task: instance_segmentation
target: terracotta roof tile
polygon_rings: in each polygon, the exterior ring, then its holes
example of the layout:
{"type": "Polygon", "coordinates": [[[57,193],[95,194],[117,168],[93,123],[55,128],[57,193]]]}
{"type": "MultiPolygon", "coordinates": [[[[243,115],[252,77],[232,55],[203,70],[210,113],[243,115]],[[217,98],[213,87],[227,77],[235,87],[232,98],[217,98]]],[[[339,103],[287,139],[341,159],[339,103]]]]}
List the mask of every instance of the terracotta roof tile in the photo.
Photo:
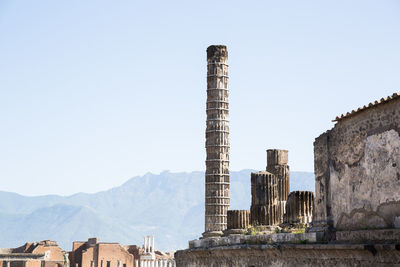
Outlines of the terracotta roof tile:
{"type": "Polygon", "coordinates": [[[353,110],[344,114],[342,114],[339,116],[338,116],[333,120],[331,121],[335,122],[339,121],[345,118],[351,117],[360,112],[370,108],[393,100],[397,98],[400,98],[400,92],[397,92],[392,95],[385,98],[381,98],[380,100],[377,100],[368,104],[369,105],[364,105],[363,107],[359,107],[357,110],[353,110]]]}

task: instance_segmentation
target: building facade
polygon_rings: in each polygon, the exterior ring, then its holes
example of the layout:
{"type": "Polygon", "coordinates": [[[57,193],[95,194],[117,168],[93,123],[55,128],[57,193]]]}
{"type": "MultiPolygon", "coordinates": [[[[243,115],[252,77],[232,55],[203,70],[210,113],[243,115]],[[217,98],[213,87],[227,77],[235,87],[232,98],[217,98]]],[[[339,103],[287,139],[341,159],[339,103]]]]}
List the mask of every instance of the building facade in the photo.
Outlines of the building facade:
{"type": "Polygon", "coordinates": [[[131,245],[124,246],[117,243],[98,242],[100,241],[96,238],[90,238],[86,241],[82,242],[78,241],[73,243],[73,249],[69,254],[69,256],[71,267],[174,267],[175,265],[173,254],[166,253],[155,250],[154,241],[154,236],[145,236],[143,246],[131,245]]]}
{"type": "Polygon", "coordinates": [[[5,267],[69,267],[68,255],[65,251],[60,248],[55,241],[45,240],[37,242],[27,243],[20,247],[16,248],[0,249],[0,266],[5,267]]]}
{"type": "Polygon", "coordinates": [[[82,242],[78,241],[73,243],[72,251],[69,254],[70,263],[71,267],[134,267],[134,256],[128,252],[125,248],[118,243],[109,243],[99,242],[97,238],[89,238],[88,241],[84,241],[82,242]]]}

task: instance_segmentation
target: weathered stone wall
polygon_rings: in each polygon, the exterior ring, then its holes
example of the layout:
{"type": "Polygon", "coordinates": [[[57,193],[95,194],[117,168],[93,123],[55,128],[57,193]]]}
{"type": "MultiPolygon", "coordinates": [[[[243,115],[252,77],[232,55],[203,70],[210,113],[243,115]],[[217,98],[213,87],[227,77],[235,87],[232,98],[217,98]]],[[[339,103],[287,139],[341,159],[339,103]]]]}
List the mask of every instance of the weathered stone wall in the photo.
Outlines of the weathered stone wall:
{"type": "Polygon", "coordinates": [[[280,218],[278,215],[278,200],[277,181],[276,176],[269,172],[263,171],[264,172],[251,173],[251,190],[252,198],[250,212],[250,219],[252,225],[275,225],[280,223],[280,218]]]}
{"type": "Polygon", "coordinates": [[[400,97],[387,102],[372,106],[359,112],[355,112],[350,116],[340,118],[333,129],[323,134],[316,139],[314,144],[316,187],[316,193],[313,217],[313,225],[318,226],[324,224],[339,230],[351,230],[371,228],[400,228],[400,126],[400,97]]]}
{"type": "Polygon", "coordinates": [[[285,213],[286,203],[289,193],[290,175],[288,163],[288,150],[268,149],[267,152],[267,165],[266,170],[276,176],[277,183],[278,199],[278,217],[280,222],[283,222],[283,217],[285,213]]]}
{"type": "Polygon", "coordinates": [[[294,191],[289,194],[286,204],[286,212],[284,216],[284,223],[290,224],[301,223],[306,224],[311,223],[312,219],[312,213],[314,197],[313,192],[309,191],[294,191]]]}
{"type": "Polygon", "coordinates": [[[349,266],[372,266],[376,267],[391,266],[398,266],[400,263],[400,252],[396,245],[374,245],[352,244],[294,244],[256,245],[246,244],[248,245],[226,246],[215,247],[204,249],[190,249],[175,252],[176,266],[187,267],[239,267],[246,266],[250,267],[273,266],[322,266],[326,267],[349,266]]]}
{"type": "Polygon", "coordinates": [[[227,228],[227,212],[229,208],[230,201],[229,190],[229,151],[230,147],[229,142],[229,123],[228,118],[229,114],[228,89],[228,54],[226,46],[211,46],[207,48],[207,61],[208,65],[207,74],[207,104],[206,149],[207,157],[206,162],[205,187],[205,231],[204,236],[210,236],[221,235],[223,230],[227,228]]]}

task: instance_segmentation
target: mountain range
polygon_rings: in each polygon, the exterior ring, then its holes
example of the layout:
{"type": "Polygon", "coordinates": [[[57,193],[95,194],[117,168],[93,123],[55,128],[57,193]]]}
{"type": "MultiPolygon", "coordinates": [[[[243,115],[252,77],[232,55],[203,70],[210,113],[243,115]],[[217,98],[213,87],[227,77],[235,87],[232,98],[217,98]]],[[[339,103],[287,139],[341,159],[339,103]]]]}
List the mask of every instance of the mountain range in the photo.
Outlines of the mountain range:
{"type": "MultiPolygon", "coordinates": [[[[156,250],[170,251],[187,247],[188,241],[200,237],[204,229],[204,172],[196,171],[183,173],[174,173],[166,171],[159,174],[148,173],[142,176],[133,177],[120,186],[104,191],[92,194],[80,193],[69,196],[48,195],[31,197],[21,195],[14,193],[0,191],[0,247],[17,247],[29,241],[54,240],[66,251],[71,250],[73,241],[83,241],[91,237],[99,237],[100,241],[109,242],[118,242],[125,245],[132,244],[142,245],[143,235],[155,235],[156,250]]],[[[250,191],[250,173],[255,170],[244,170],[231,173],[231,209],[249,209],[251,196],[250,191]]],[[[314,174],[309,172],[290,172],[290,190],[305,190],[314,191],[314,174]]]]}

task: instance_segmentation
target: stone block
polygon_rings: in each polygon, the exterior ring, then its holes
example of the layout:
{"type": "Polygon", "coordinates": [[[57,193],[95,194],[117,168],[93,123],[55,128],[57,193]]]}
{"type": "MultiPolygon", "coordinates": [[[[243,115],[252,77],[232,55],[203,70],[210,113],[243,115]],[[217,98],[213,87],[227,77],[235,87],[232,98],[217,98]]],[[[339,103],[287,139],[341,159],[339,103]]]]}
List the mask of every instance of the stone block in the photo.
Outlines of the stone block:
{"type": "Polygon", "coordinates": [[[267,152],[267,166],[282,165],[287,165],[288,163],[288,150],[270,149],[268,149],[267,152]]]}

